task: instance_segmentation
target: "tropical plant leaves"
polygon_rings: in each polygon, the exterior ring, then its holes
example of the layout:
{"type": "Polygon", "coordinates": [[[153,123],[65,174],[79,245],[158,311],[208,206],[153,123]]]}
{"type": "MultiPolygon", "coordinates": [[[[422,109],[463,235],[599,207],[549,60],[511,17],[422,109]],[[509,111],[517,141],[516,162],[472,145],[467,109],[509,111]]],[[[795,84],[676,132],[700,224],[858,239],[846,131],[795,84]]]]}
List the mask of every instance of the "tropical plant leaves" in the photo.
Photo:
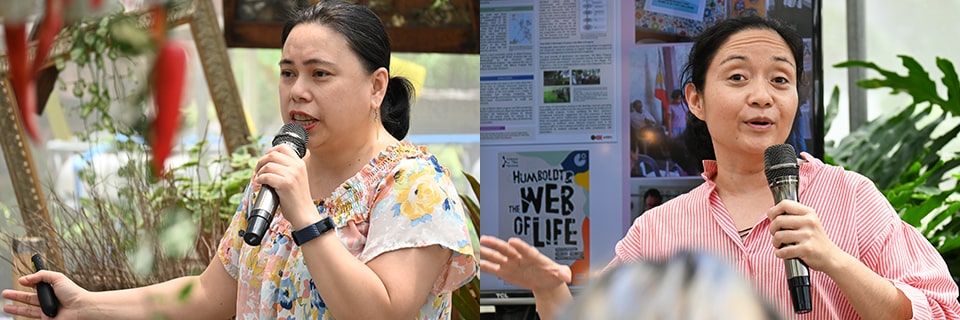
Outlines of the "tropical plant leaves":
{"type": "MultiPolygon", "coordinates": [[[[844,138],[835,146],[828,145],[826,161],[840,165],[864,175],[873,180],[904,221],[917,228],[943,256],[952,274],[960,275],[960,182],[960,176],[950,174],[960,168],[960,156],[944,152],[943,148],[958,139],[960,126],[946,124],[960,121],[960,83],[953,62],[937,57],[936,65],[944,75],[940,82],[946,87],[947,98],[939,96],[937,84],[926,70],[912,57],[899,55],[908,74],[901,75],[866,61],[848,61],[834,66],[839,67],[861,67],[877,71],[882,77],[858,81],[858,85],[867,89],[889,88],[892,94],[903,93],[913,97],[913,102],[896,114],[870,121],[844,138]]],[[[827,110],[836,109],[838,89],[835,88],[827,110]]]]}

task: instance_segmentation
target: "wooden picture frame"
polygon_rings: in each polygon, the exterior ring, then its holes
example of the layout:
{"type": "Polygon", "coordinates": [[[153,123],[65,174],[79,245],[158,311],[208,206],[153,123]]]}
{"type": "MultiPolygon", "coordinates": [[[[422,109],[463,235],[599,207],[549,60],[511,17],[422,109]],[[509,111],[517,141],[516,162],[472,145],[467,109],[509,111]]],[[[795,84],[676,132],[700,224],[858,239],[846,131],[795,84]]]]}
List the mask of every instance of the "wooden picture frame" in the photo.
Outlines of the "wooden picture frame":
{"type": "MultiPolygon", "coordinates": [[[[448,0],[447,5],[444,9],[429,9],[435,0],[396,0],[378,1],[362,0],[357,3],[373,6],[372,10],[377,13],[386,26],[393,52],[449,53],[460,54],[479,54],[479,0],[448,0]]],[[[280,48],[282,26],[287,13],[297,6],[308,5],[319,0],[223,0],[224,36],[228,47],[266,48],[280,48]]]]}

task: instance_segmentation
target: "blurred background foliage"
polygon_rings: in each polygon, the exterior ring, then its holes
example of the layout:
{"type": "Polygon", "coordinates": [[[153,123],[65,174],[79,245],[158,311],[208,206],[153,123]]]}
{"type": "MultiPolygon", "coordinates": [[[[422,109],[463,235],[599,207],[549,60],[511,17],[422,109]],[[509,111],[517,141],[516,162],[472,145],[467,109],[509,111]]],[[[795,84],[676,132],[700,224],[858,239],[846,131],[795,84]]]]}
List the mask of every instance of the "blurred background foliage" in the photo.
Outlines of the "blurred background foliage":
{"type": "MultiPolygon", "coordinates": [[[[910,56],[898,55],[907,73],[902,75],[867,61],[847,61],[834,66],[842,68],[866,68],[878,72],[880,77],[861,80],[858,85],[867,89],[889,89],[891,94],[911,96],[912,101],[898,111],[870,121],[838,142],[828,143],[826,149],[827,161],[860,173],[873,180],[905,222],[917,228],[943,256],[955,281],[960,282],[960,181],[960,154],[946,150],[945,146],[959,141],[960,125],[960,81],[953,63],[948,59],[936,58],[936,66],[943,75],[938,84],[923,66],[910,56]]],[[[835,88],[827,106],[825,124],[830,125],[838,107],[839,90],[835,88]]]]}

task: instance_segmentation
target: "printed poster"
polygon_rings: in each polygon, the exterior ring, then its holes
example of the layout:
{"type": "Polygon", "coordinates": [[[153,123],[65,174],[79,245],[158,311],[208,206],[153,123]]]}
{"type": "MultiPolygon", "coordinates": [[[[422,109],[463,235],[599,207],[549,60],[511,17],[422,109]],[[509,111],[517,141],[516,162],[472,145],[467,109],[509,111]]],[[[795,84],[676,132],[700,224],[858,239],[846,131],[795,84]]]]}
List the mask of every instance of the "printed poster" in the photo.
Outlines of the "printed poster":
{"type": "Polygon", "coordinates": [[[535,247],[548,257],[562,264],[570,265],[575,285],[587,282],[589,268],[589,152],[585,150],[571,151],[500,152],[499,192],[500,216],[499,235],[504,239],[515,237],[522,239],[535,247]]]}

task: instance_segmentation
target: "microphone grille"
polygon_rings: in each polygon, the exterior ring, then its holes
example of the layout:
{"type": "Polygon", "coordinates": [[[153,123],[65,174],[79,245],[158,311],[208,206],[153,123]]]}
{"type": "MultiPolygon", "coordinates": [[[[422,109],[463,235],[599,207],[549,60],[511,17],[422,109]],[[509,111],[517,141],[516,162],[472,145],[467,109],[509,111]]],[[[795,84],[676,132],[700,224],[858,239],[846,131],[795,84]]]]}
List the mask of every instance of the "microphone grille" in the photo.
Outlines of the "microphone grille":
{"type": "Polygon", "coordinates": [[[771,183],[778,178],[786,176],[798,176],[799,172],[799,168],[797,161],[796,152],[792,145],[786,144],[779,144],[768,147],[765,151],[764,158],[765,172],[768,182],[771,183]]]}
{"type": "Polygon", "coordinates": [[[308,136],[304,127],[296,123],[290,122],[283,125],[278,134],[274,138],[272,142],[273,147],[282,143],[286,143],[293,147],[299,157],[305,156],[306,148],[306,144],[308,140],[308,136]]]}

